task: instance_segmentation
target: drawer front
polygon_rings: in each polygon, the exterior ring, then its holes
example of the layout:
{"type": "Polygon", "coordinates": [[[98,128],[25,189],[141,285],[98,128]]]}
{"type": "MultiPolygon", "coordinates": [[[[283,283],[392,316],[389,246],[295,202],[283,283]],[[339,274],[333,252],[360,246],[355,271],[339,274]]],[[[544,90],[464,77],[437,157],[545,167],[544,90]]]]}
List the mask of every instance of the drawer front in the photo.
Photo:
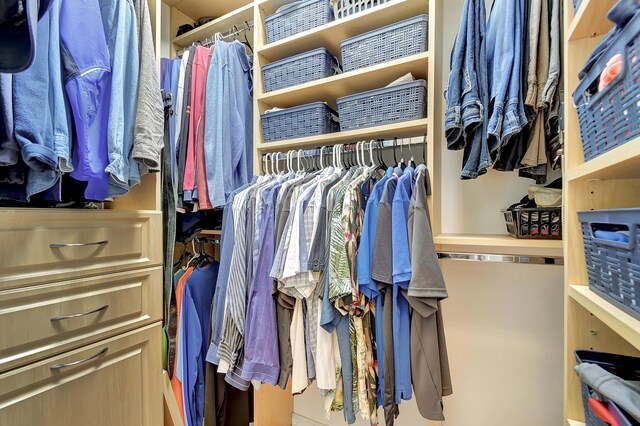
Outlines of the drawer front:
{"type": "Polygon", "coordinates": [[[0,292],[0,372],[89,343],[162,319],[162,267],[147,269],[16,289],[0,292]]]}
{"type": "Polygon", "coordinates": [[[95,211],[79,210],[3,209],[0,214],[0,290],[61,280],[159,265],[162,263],[162,225],[160,212],[114,211],[107,210],[95,211]]]}
{"type": "Polygon", "coordinates": [[[163,413],[161,387],[161,327],[159,322],[146,327],[32,364],[0,375],[0,425],[78,426],[82,425],[103,426],[161,426],[163,413]]]}

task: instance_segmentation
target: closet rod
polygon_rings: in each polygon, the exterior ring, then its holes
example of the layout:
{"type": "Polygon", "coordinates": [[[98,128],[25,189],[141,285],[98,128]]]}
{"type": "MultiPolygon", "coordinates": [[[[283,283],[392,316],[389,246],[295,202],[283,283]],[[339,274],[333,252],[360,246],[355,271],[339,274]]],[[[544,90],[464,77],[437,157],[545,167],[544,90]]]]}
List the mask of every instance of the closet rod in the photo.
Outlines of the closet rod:
{"type": "Polygon", "coordinates": [[[552,265],[564,265],[564,257],[533,256],[523,255],[503,255],[495,254],[473,253],[440,252],[439,252],[437,256],[441,259],[483,262],[511,263],[518,264],[552,265]]]}
{"type": "Polygon", "coordinates": [[[177,57],[182,57],[183,53],[191,47],[199,44],[200,45],[205,47],[215,45],[216,41],[220,39],[224,39],[237,36],[250,30],[254,28],[253,22],[244,21],[242,28],[239,28],[235,25],[229,29],[228,33],[224,34],[217,32],[213,37],[207,38],[201,42],[194,42],[189,46],[179,50],[177,53],[177,57]]]}

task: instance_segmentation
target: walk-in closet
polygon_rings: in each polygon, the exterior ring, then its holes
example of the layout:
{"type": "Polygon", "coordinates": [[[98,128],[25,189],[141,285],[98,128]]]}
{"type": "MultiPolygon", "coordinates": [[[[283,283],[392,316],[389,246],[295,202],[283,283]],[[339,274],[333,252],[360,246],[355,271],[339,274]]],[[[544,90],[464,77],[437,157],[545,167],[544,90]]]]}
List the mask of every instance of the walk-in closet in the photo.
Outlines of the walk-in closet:
{"type": "Polygon", "coordinates": [[[0,426],[327,426],[331,425],[554,426],[631,426],[640,424],[640,103],[639,85],[640,1],[631,0],[0,0],[0,426]]]}

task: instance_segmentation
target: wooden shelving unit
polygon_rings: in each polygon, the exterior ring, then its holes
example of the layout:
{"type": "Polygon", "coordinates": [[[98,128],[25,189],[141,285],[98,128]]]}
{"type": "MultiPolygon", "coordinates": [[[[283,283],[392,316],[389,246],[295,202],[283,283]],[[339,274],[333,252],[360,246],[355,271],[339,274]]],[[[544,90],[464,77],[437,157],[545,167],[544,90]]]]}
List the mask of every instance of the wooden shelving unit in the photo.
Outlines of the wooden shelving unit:
{"type": "Polygon", "coordinates": [[[632,179],[637,177],[640,166],[640,138],[616,148],[569,171],[566,178],[571,181],[585,181],[597,179],[632,179]]]}
{"type": "MultiPolygon", "coordinates": [[[[335,55],[339,55],[339,45],[342,41],[354,36],[425,13],[429,10],[427,0],[393,0],[363,12],[346,17],[278,41],[273,43],[263,45],[256,50],[265,60],[270,61],[281,59],[316,48],[325,47],[335,55]]],[[[266,1],[258,5],[265,16],[275,11],[273,2],[266,1]]]]}
{"type": "MultiPolygon", "coordinates": [[[[252,22],[254,15],[254,7],[253,3],[249,3],[244,6],[229,12],[221,16],[178,37],[174,38],[173,42],[176,47],[185,47],[195,42],[209,38],[219,32],[225,32],[235,25],[241,27],[245,21],[252,22]]],[[[248,37],[251,39],[252,35],[248,33],[248,37]]]]}
{"type": "Polygon", "coordinates": [[[585,285],[570,285],[568,291],[568,296],[574,300],[608,326],[614,331],[637,349],[640,350],[640,321],[627,314],[591,290],[585,285]]]}
{"type": "Polygon", "coordinates": [[[429,60],[428,52],[418,54],[380,64],[295,86],[262,94],[258,97],[259,101],[269,105],[284,108],[291,107],[317,101],[327,102],[335,108],[337,98],[382,87],[400,76],[411,72],[417,79],[427,79],[429,60]]]}
{"type": "Polygon", "coordinates": [[[416,120],[360,129],[348,131],[332,133],[295,139],[262,143],[257,145],[257,150],[262,153],[266,152],[285,151],[292,149],[306,149],[338,143],[348,143],[361,140],[366,140],[383,138],[404,137],[417,136],[427,134],[429,119],[416,120]]]}
{"type": "MultiPolygon", "coordinates": [[[[569,41],[574,41],[586,38],[602,36],[608,32],[613,27],[613,23],[606,18],[606,12],[603,16],[602,11],[607,11],[616,3],[616,0],[583,0],[572,21],[566,33],[569,41]]],[[[570,15],[570,11],[574,9],[572,3],[569,9],[565,8],[565,13],[570,15]]]]}
{"type": "Polygon", "coordinates": [[[565,147],[564,169],[565,207],[563,212],[565,241],[565,417],[570,426],[584,425],[584,417],[580,383],[573,369],[575,363],[574,350],[584,349],[640,356],[640,322],[589,289],[581,227],[576,212],[586,210],[640,207],[640,138],[629,142],[587,162],[584,158],[577,113],[570,99],[579,82],[577,75],[592,50],[613,25],[605,16],[616,0],[584,0],[574,17],[572,0],[564,0],[564,17],[565,43],[564,47],[565,103],[564,107],[565,125],[564,133],[565,147]]]}
{"type": "Polygon", "coordinates": [[[492,254],[541,256],[554,257],[562,257],[562,240],[533,240],[517,239],[507,235],[471,234],[440,234],[434,238],[434,242],[438,246],[440,251],[463,252],[475,252],[492,254]]]}

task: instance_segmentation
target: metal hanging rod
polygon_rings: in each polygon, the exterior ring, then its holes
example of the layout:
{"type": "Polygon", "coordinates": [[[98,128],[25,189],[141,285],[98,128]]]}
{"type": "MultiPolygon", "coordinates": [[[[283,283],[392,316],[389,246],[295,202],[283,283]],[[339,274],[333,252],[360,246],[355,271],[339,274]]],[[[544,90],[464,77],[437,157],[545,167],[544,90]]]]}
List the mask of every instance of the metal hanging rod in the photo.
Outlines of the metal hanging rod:
{"type": "Polygon", "coordinates": [[[189,46],[179,50],[177,53],[177,56],[181,57],[188,49],[194,46],[199,45],[206,47],[214,45],[217,41],[235,37],[236,36],[249,31],[254,28],[253,22],[244,21],[244,22],[241,28],[235,26],[231,27],[227,33],[223,33],[217,32],[214,36],[205,38],[204,41],[194,42],[189,46]]]}
{"type": "Polygon", "coordinates": [[[564,265],[564,257],[558,257],[535,256],[517,255],[502,255],[492,254],[470,253],[438,252],[438,257],[441,259],[458,260],[466,261],[487,262],[522,264],[549,265],[564,265]]]}

